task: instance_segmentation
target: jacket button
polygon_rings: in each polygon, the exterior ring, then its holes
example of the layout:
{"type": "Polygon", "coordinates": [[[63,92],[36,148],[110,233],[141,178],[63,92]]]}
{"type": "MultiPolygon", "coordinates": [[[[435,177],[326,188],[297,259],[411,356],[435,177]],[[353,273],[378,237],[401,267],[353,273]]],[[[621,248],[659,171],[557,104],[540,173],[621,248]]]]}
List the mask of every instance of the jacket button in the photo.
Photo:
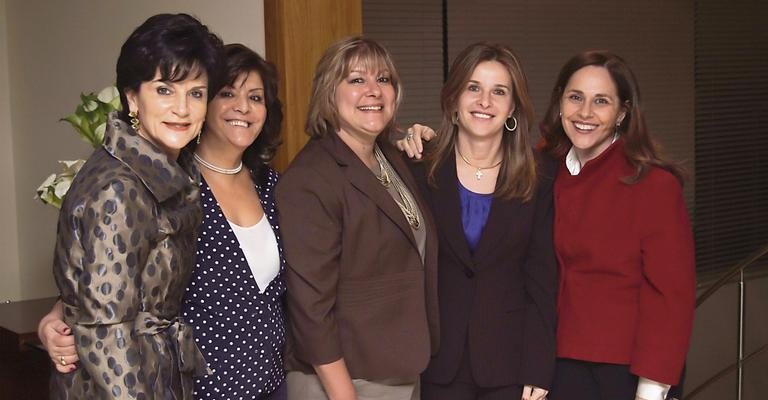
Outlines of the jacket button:
{"type": "Polygon", "coordinates": [[[474,273],[471,269],[465,267],[464,272],[468,279],[469,278],[473,278],[475,274],[474,273]]]}

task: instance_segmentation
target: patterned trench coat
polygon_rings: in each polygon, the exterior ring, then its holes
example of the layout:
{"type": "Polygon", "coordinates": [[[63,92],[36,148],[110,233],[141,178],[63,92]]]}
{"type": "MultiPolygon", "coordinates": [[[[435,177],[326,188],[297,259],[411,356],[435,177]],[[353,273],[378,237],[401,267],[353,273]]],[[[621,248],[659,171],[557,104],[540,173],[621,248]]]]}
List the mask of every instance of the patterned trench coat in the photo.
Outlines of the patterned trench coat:
{"type": "Polygon", "coordinates": [[[104,145],[93,153],[76,177],[64,201],[60,212],[53,270],[64,306],[64,320],[72,329],[80,362],[77,370],[69,374],[53,373],[51,384],[51,399],[192,399],[192,375],[205,373],[205,362],[195,344],[190,328],[178,318],[184,291],[191,277],[195,253],[195,234],[201,218],[198,187],[188,173],[156,147],[136,134],[121,120],[110,117],[104,145]]]}

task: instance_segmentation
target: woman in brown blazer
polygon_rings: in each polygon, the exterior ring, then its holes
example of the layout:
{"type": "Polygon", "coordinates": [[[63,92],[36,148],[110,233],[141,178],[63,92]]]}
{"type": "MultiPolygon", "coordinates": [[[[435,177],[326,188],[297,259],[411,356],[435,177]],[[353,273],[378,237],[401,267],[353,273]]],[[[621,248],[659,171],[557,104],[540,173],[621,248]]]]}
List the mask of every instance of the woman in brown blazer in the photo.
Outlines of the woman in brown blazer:
{"type": "MultiPolygon", "coordinates": [[[[436,217],[439,236],[439,278],[441,346],[421,378],[422,400],[481,400],[510,399],[539,400],[546,396],[554,368],[555,354],[555,297],[557,285],[557,268],[552,245],[552,184],[554,161],[542,159],[537,163],[529,141],[529,129],[533,120],[532,104],[528,96],[525,76],[515,55],[505,46],[487,43],[478,43],[468,47],[456,57],[442,91],[443,122],[437,137],[425,154],[424,162],[415,164],[416,178],[429,206],[436,217]]],[[[397,144],[412,155],[419,152],[420,138],[407,136],[397,144]]]]}
{"type": "Polygon", "coordinates": [[[374,41],[357,37],[339,41],[327,49],[316,69],[306,128],[312,138],[296,157],[278,184],[277,197],[287,263],[287,310],[292,347],[287,353],[289,399],[411,399],[416,381],[438,345],[436,278],[437,247],[435,226],[426,205],[418,195],[416,184],[397,150],[384,140],[392,129],[401,91],[397,72],[387,50],[374,41]]]}

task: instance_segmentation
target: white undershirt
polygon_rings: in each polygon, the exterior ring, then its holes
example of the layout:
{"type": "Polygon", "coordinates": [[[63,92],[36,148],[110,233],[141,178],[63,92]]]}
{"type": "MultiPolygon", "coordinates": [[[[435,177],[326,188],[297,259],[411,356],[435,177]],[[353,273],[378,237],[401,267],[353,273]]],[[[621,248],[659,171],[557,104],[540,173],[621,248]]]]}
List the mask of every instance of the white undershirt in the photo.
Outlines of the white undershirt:
{"type": "Polygon", "coordinates": [[[278,275],[280,267],[280,261],[276,237],[265,215],[263,215],[260,221],[254,225],[249,227],[242,227],[228,220],[228,222],[240,244],[243,253],[261,293],[264,293],[272,280],[278,275]]]}
{"type": "MultiPolygon", "coordinates": [[[[572,146],[569,151],[566,155],[565,160],[565,164],[570,174],[574,176],[579,174],[582,168],[582,165],[576,153],[574,145],[572,146]]],[[[611,143],[612,145],[619,137],[618,133],[614,133],[611,143]]]]}

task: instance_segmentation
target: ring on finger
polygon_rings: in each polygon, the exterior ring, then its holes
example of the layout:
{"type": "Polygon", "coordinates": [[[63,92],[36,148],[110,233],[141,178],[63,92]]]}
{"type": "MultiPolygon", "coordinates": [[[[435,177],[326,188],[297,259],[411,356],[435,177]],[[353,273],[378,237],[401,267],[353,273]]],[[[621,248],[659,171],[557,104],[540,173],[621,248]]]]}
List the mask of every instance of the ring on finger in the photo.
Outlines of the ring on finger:
{"type": "Polygon", "coordinates": [[[412,141],[413,133],[407,133],[406,138],[406,140],[410,141],[411,139],[412,141]]]}
{"type": "Polygon", "coordinates": [[[62,366],[66,366],[67,364],[65,360],[64,361],[64,357],[62,354],[59,359],[60,363],[62,366]]]}

